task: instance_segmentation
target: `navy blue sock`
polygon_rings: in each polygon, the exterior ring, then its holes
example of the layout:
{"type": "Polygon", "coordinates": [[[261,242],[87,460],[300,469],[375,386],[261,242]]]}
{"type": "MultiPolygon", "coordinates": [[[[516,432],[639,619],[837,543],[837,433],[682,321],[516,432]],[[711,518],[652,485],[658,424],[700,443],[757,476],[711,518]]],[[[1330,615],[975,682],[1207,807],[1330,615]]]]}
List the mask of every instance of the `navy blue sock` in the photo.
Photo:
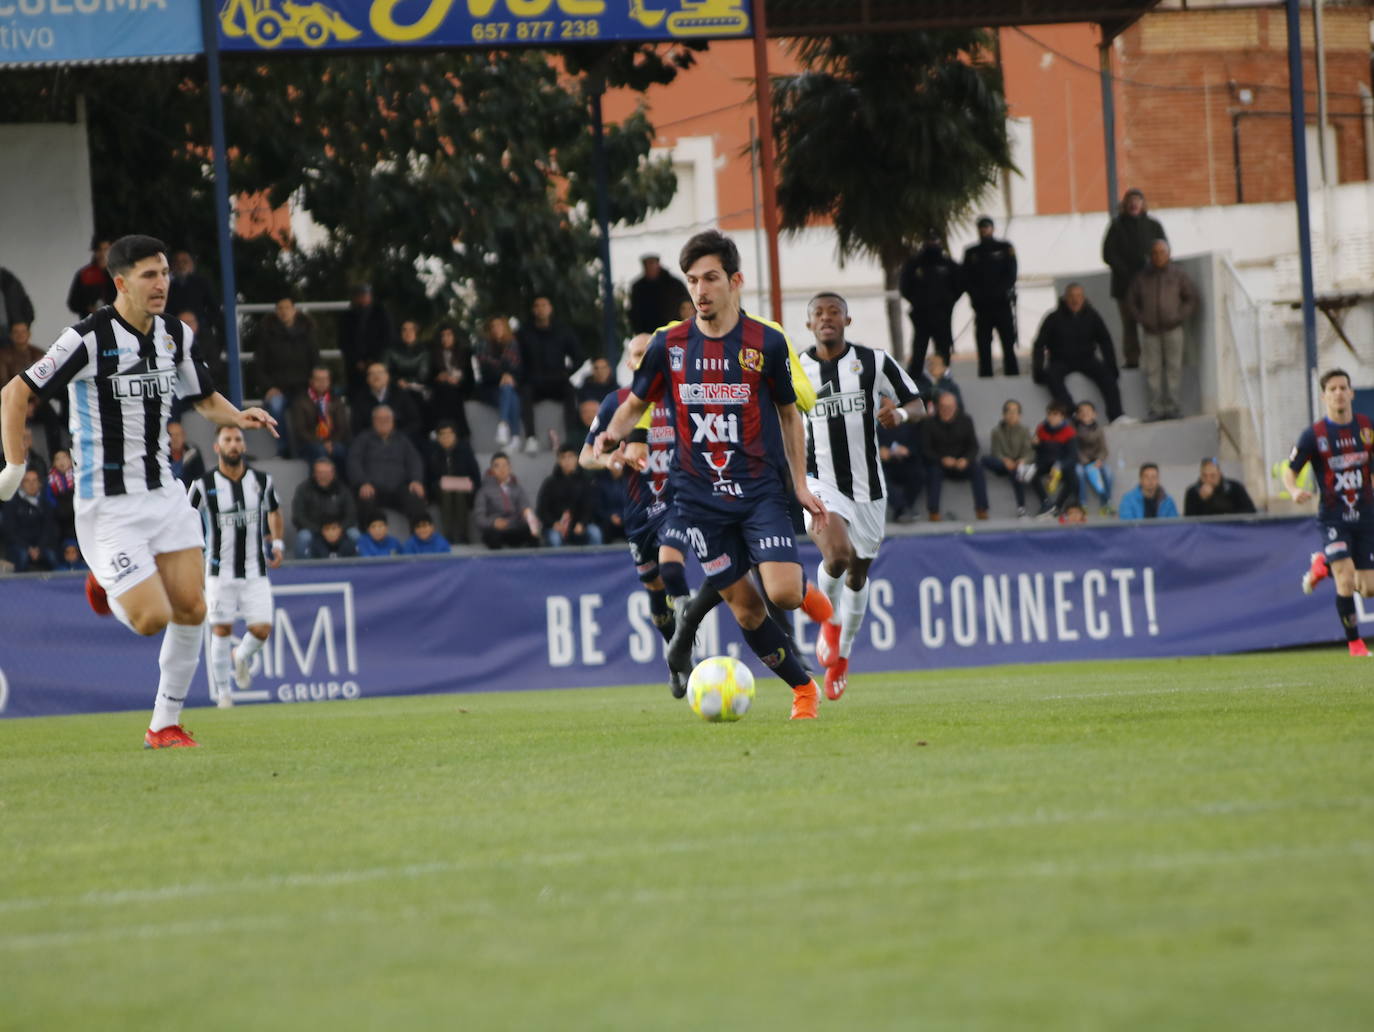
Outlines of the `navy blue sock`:
{"type": "Polygon", "coordinates": [[[1336,606],[1347,641],[1353,641],[1359,637],[1358,620],[1354,596],[1344,597],[1337,595],[1336,600],[1336,606]]]}
{"type": "Polygon", "coordinates": [[[767,666],[791,688],[807,684],[812,680],[806,673],[792,648],[784,631],[770,618],[766,618],[761,625],[753,630],[741,629],[746,643],[767,666]]]}
{"type": "Polygon", "coordinates": [[[650,600],[650,609],[652,621],[666,640],[671,640],[675,624],[667,600],[667,592],[663,589],[646,589],[650,600]]]}
{"type": "Polygon", "coordinates": [[[676,598],[690,594],[686,579],[684,565],[676,562],[667,562],[659,564],[659,574],[664,584],[668,596],[676,598]]]}

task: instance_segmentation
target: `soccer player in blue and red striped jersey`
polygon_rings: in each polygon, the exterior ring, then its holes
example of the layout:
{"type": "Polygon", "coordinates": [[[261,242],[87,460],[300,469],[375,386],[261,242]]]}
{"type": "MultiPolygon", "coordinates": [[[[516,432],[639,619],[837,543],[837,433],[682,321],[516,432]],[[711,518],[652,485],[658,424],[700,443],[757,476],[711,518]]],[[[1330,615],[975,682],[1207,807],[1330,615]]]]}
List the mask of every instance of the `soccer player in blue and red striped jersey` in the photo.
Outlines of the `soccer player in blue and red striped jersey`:
{"type": "Polygon", "coordinates": [[[1335,581],[1337,609],[1351,656],[1370,656],[1369,650],[1359,635],[1355,591],[1367,598],[1374,597],[1374,487],[1371,483],[1371,458],[1374,454],[1374,425],[1366,416],[1353,414],[1354,393],[1349,375],[1343,370],[1333,369],[1323,374],[1320,384],[1327,417],[1303,431],[1283,471],[1284,484],[1291,497],[1300,505],[1314,496],[1297,484],[1297,473],[1310,461],[1321,493],[1317,520],[1323,537],[1323,550],[1313,555],[1309,572],[1303,576],[1303,592],[1310,593],[1314,585],[1329,576],[1335,581]]]}
{"type": "Polygon", "coordinates": [[[824,528],[827,511],[806,486],[804,431],[792,383],[789,344],[781,328],[743,313],[740,306],[741,275],[737,247],[714,229],[695,235],[683,248],[680,261],[697,314],[694,320],[670,325],[653,335],[628,396],[596,442],[599,451],[613,451],[627,436],[650,404],[667,403],[675,432],[675,453],[670,476],[678,514],[708,579],[731,608],[752,651],[793,689],[792,719],[813,719],[817,713],[818,691],[783,629],[769,617],[762,597],[747,576],[756,567],[767,595],[783,609],[796,609],[803,603],[805,585],[789,509],[788,482],[815,525],[824,528]]]}

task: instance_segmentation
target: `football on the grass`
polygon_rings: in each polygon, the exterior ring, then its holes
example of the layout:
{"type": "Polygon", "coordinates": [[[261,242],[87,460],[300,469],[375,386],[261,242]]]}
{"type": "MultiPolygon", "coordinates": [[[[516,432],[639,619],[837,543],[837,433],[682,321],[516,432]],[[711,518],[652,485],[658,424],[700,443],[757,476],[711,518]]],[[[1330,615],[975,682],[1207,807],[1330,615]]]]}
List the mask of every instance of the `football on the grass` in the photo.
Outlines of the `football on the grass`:
{"type": "Polygon", "coordinates": [[[755,692],[754,676],[742,662],[728,656],[706,658],[696,666],[689,679],[686,696],[692,711],[705,720],[714,722],[738,720],[748,712],[754,700],[755,692]]]}

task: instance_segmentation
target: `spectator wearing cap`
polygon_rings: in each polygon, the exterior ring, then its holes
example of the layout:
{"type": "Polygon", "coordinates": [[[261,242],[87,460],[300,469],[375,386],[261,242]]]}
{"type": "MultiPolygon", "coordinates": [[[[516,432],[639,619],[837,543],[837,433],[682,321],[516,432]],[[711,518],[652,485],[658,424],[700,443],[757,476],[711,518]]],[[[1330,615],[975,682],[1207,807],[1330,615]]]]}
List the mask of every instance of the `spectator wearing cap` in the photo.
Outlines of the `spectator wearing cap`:
{"type": "Polygon", "coordinates": [[[662,267],[659,255],[650,253],[641,257],[643,274],[631,284],[629,315],[632,333],[651,333],[660,327],[678,319],[681,302],[691,300],[685,284],[662,267]]]}
{"type": "Polygon", "coordinates": [[[1136,319],[1130,310],[1127,300],[1128,291],[1137,275],[1144,270],[1149,261],[1151,246],[1155,240],[1168,240],[1160,222],[1148,215],[1145,195],[1139,189],[1131,188],[1124,194],[1116,215],[1111,221],[1102,245],[1102,258],[1111,270],[1110,296],[1117,302],[1122,323],[1122,353],[1124,369],[1138,368],[1140,361],[1140,343],[1136,319]]]}
{"type": "Polygon", "coordinates": [[[960,267],[949,254],[939,229],[927,229],[922,247],[903,264],[899,278],[899,292],[910,305],[909,314],[913,330],[912,356],[908,368],[913,377],[918,377],[924,369],[927,351],[932,342],[948,366],[953,346],[951,323],[953,307],[964,289],[960,267]]]}
{"type": "Polygon", "coordinates": [[[964,285],[975,314],[975,335],[978,357],[978,376],[993,377],[992,337],[995,330],[1001,342],[1004,375],[1015,376],[1020,372],[1016,355],[1017,333],[1014,310],[1017,273],[1017,259],[1014,247],[1007,241],[994,238],[994,222],[988,215],[977,219],[978,243],[966,249],[963,262],[964,285]]]}
{"type": "Polygon", "coordinates": [[[1224,477],[1216,458],[1205,458],[1200,465],[1200,473],[1198,481],[1189,487],[1185,495],[1184,516],[1212,516],[1219,515],[1252,514],[1256,512],[1256,508],[1244,485],[1238,481],[1224,477]]]}
{"type": "Polygon", "coordinates": [[[343,356],[347,392],[354,395],[364,389],[368,365],[382,360],[395,335],[391,320],[385,309],[375,302],[371,285],[360,282],[352,288],[350,306],[339,321],[338,346],[343,356]]]}
{"type": "Polygon", "coordinates": [[[68,309],[79,319],[88,315],[105,305],[113,303],[116,297],[115,285],[106,265],[107,256],[111,245],[111,239],[96,233],[91,239],[91,261],[76,271],[70,286],[67,298],[68,309]]]}

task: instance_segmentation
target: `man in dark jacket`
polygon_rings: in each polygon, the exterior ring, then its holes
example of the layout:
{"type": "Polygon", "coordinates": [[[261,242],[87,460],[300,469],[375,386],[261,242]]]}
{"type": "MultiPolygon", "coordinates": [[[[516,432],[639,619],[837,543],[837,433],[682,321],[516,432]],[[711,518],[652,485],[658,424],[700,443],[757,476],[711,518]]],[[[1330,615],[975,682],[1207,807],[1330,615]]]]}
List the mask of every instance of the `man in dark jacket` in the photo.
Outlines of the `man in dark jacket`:
{"type": "Polygon", "coordinates": [[[570,441],[581,436],[580,427],[575,404],[575,390],[568,377],[582,362],[581,350],[576,336],[570,328],[553,320],[554,310],[551,300],[546,295],[534,298],[531,310],[532,319],[522,325],[516,335],[526,376],[525,384],[530,406],[527,433],[533,433],[532,405],[541,400],[559,401],[563,409],[564,431],[570,441]]]}
{"type": "Polygon", "coordinates": [[[1140,361],[1140,343],[1135,319],[1129,310],[1125,299],[1134,277],[1146,267],[1152,243],[1158,239],[1167,239],[1162,225],[1148,214],[1143,192],[1134,188],[1127,191],[1120,204],[1118,213],[1109,226],[1102,245],[1102,258],[1111,270],[1110,296],[1117,301],[1123,326],[1123,363],[1126,369],[1138,368],[1140,361]]]}
{"type": "Polygon", "coordinates": [[[382,403],[371,412],[372,427],[357,436],[350,450],[348,463],[349,477],[357,492],[360,523],[364,527],[386,506],[399,510],[411,522],[421,515],[428,515],[422,457],[411,440],[398,430],[392,408],[382,403]]]}
{"type": "Polygon", "coordinates": [[[1109,422],[1123,415],[1113,343],[1106,325],[1100,315],[1087,301],[1083,286],[1070,282],[1057,308],[1042,321],[1033,349],[1033,379],[1048,387],[1054,400],[1059,401],[1071,412],[1076,406],[1065,384],[1066,375],[1073,372],[1083,373],[1097,386],[1103,397],[1109,422]]]}
{"type": "Polygon", "coordinates": [[[326,367],[318,365],[310,371],[310,378],[305,390],[291,404],[287,414],[287,422],[294,455],[309,461],[321,457],[331,458],[337,466],[346,462],[348,444],[352,439],[351,418],[349,407],[333,388],[331,371],[326,367]]]}
{"type": "Polygon", "coordinates": [[[367,367],[374,362],[382,360],[395,335],[390,317],[384,308],[374,302],[371,285],[362,283],[352,287],[350,307],[339,320],[338,346],[343,355],[345,383],[349,394],[356,393],[364,387],[367,367]]]}
{"type": "Polygon", "coordinates": [[[195,257],[188,251],[184,249],[175,252],[171,259],[171,277],[167,298],[166,311],[176,313],[189,310],[195,313],[199,324],[207,329],[214,327],[217,332],[222,321],[219,306],[209,279],[197,271],[195,257]]]}
{"type": "Polygon", "coordinates": [[[988,519],[988,502],[985,477],[978,459],[979,447],[976,432],[971,417],[961,410],[955,395],[943,392],[938,398],[936,419],[924,419],[924,447],[927,464],[927,503],[931,521],[943,520],[939,507],[943,479],[967,479],[971,483],[977,519],[988,519]]]}
{"type": "Polygon", "coordinates": [[[644,274],[631,284],[629,314],[632,333],[651,333],[667,323],[678,320],[681,302],[691,300],[686,285],[662,268],[658,254],[644,254],[641,259],[644,274]]]}
{"type": "Polygon", "coordinates": [[[312,463],[311,477],[297,487],[292,502],[292,522],[296,529],[295,553],[297,558],[311,558],[312,544],[326,523],[333,521],[340,523],[346,533],[355,538],[360,534],[357,524],[356,508],[352,495],[338,478],[335,463],[327,457],[320,457],[312,463]]]}
{"type": "Polygon", "coordinates": [[[1244,485],[1238,481],[1223,477],[1217,461],[1211,457],[1201,461],[1199,480],[1186,491],[1184,516],[1207,516],[1256,513],[1256,508],[1244,485]]]}
{"type": "Polygon", "coordinates": [[[544,529],[545,541],[551,547],[560,547],[565,544],[601,544],[603,539],[596,517],[599,506],[599,492],[596,484],[578,465],[578,450],[565,444],[558,451],[557,466],[539,488],[535,510],[544,529]]]}
{"type": "Polygon", "coordinates": [[[995,238],[993,234],[993,219],[982,215],[977,221],[979,242],[965,250],[963,265],[964,287],[967,291],[975,316],[975,336],[980,377],[993,377],[992,336],[995,329],[1001,342],[1004,375],[1018,376],[1019,368],[1016,355],[1017,333],[1014,310],[1016,281],[1018,268],[1015,249],[1009,242],[995,238]]]}
{"type": "Polygon", "coordinates": [[[936,350],[948,365],[953,347],[951,324],[953,306],[964,290],[960,267],[949,254],[938,231],[931,228],[927,233],[922,247],[903,264],[899,278],[899,291],[910,306],[909,315],[913,329],[912,355],[908,370],[914,379],[923,373],[929,344],[933,341],[936,350]]]}
{"type": "MultiPolygon", "coordinates": [[[[264,315],[257,325],[253,335],[254,368],[265,406],[278,421],[279,426],[287,422],[286,413],[288,406],[305,393],[313,369],[320,360],[315,325],[309,315],[297,309],[293,299],[286,297],[277,300],[274,312],[264,315]]],[[[279,451],[284,457],[289,448],[298,450],[302,443],[292,439],[289,425],[279,441],[279,451]]]]}
{"type": "Polygon", "coordinates": [[[0,342],[8,337],[10,325],[17,323],[31,325],[34,319],[34,310],[31,300],[22,283],[14,274],[4,267],[0,267],[0,342]]]}
{"type": "Polygon", "coordinates": [[[112,242],[109,238],[96,233],[91,240],[91,261],[76,272],[70,285],[67,300],[68,309],[81,320],[102,306],[114,303],[116,296],[114,281],[107,268],[107,257],[112,242]]]}
{"type": "Polygon", "coordinates": [[[389,370],[380,360],[370,364],[366,372],[366,383],[364,389],[354,395],[350,403],[355,433],[360,433],[372,424],[372,412],[379,406],[390,406],[398,430],[418,443],[422,442],[422,426],[419,411],[409,392],[392,387],[389,370]]]}
{"type": "Polygon", "coordinates": [[[440,422],[435,432],[435,440],[429,443],[426,460],[431,502],[439,508],[441,533],[452,544],[466,544],[469,540],[469,518],[475,493],[482,478],[481,470],[469,442],[458,436],[455,423],[449,419],[440,422]]]}
{"type": "Polygon", "coordinates": [[[52,570],[56,564],[55,548],[58,542],[58,525],[56,515],[43,493],[41,476],[36,469],[28,469],[24,474],[19,490],[3,507],[2,523],[7,552],[6,556],[19,573],[37,570],[52,570]]]}

